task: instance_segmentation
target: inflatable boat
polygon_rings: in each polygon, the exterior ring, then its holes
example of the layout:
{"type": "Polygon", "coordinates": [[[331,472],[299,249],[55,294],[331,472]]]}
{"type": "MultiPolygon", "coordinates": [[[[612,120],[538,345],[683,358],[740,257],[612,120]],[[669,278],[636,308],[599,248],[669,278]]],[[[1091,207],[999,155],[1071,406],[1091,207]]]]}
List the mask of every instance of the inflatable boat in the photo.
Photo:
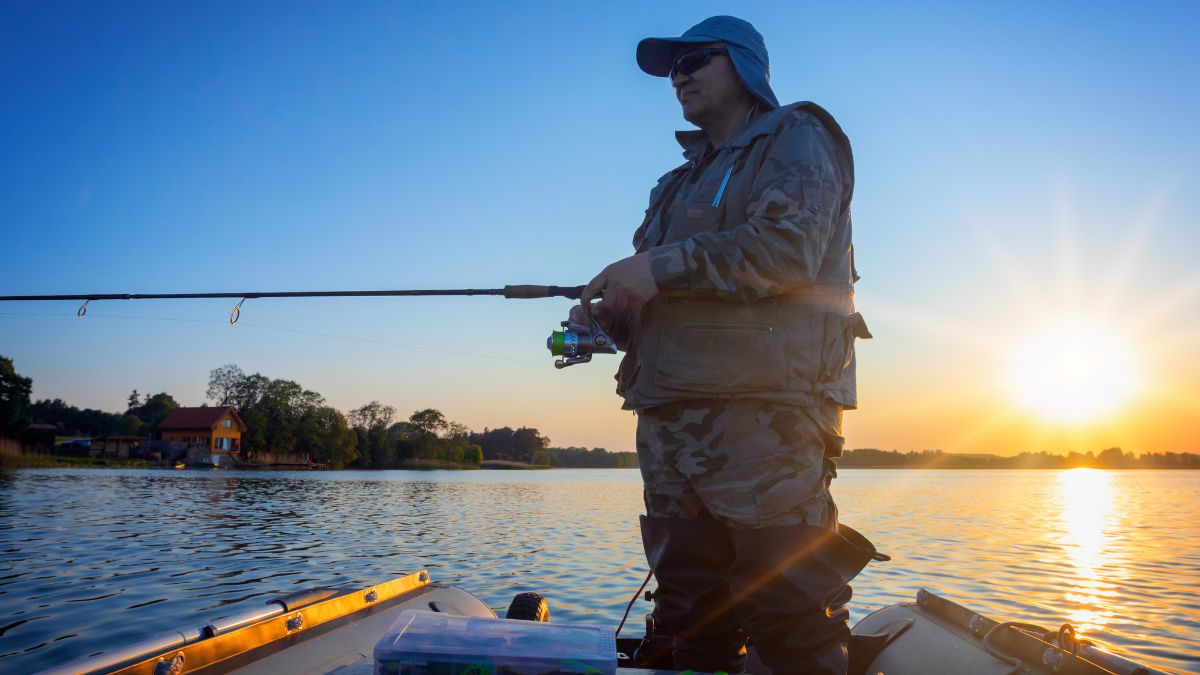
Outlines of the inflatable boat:
{"type": "MultiPolygon", "coordinates": [[[[432,581],[426,570],[365,588],[317,588],[274,599],[264,605],[55,667],[45,672],[56,675],[114,673],[148,675],[181,675],[191,673],[381,675],[400,672],[415,675],[488,675],[506,673],[661,673],[673,671],[635,668],[632,656],[641,639],[615,637],[611,627],[572,627],[549,623],[549,604],[538,594],[518,593],[502,619],[469,591],[432,581]]],[[[853,627],[850,648],[851,674],[990,674],[1041,673],[1048,675],[1150,675],[1160,672],[1115,655],[1075,636],[1068,623],[1055,631],[1019,622],[997,622],[923,589],[913,602],[887,606],[865,617],[853,627]]],[[[770,673],[758,664],[751,650],[747,673],[770,673]]]]}

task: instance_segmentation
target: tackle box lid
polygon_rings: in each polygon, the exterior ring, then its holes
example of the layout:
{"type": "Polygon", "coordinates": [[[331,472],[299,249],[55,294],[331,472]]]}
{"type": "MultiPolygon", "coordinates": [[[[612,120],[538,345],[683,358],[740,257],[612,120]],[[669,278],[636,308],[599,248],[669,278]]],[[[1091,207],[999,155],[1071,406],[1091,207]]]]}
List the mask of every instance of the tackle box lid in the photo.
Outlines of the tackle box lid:
{"type": "Polygon", "coordinates": [[[564,625],[522,620],[460,616],[421,610],[404,610],[375,646],[376,672],[407,672],[407,667],[467,665],[491,665],[491,672],[510,672],[615,673],[617,661],[615,635],[611,628],[585,625],[564,625]]]}

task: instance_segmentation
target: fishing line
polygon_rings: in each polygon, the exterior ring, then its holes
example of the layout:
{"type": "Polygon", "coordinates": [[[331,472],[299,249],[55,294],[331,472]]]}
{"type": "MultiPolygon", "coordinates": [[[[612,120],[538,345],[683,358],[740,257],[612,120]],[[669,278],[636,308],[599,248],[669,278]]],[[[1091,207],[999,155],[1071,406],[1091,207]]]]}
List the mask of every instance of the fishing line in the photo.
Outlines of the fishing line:
{"type": "MultiPolygon", "coordinates": [[[[457,356],[464,356],[544,367],[545,363],[499,356],[428,347],[360,337],[350,336],[249,322],[238,322],[238,324],[260,329],[288,332],[355,342],[381,345],[426,352],[440,353],[457,356]]],[[[88,318],[100,318],[130,320],[224,324],[224,320],[126,315],[112,315],[88,313],[88,318]]],[[[65,315],[56,313],[8,312],[0,312],[0,316],[64,317],[65,315]]]]}
{"type": "Polygon", "coordinates": [[[290,332],[366,343],[370,343],[444,354],[465,356],[532,365],[543,367],[544,363],[493,355],[482,354],[418,346],[372,339],[368,338],[361,338],[300,329],[272,326],[247,322],[245,325],[286,332],[290,332]]]}

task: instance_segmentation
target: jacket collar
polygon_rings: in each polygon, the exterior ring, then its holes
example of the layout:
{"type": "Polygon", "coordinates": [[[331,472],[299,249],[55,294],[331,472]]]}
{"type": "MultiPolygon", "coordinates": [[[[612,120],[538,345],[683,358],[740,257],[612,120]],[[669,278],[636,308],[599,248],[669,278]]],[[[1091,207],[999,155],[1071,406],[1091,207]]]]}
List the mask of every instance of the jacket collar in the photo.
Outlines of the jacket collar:
{"type": "Polygon", "coordinates": [[[681,130],[675,132],[675,137],[677,141],[683,149],[683,157],[690,162],[697,161],[706,156],[710,150],[711,146],[707,134],[701,130],[681,130]]]}
{"type": "MultiPolygon", "coordinates": [[[[770,133],[772,126],[771,120],[776,116],[770,111],[756,110],[748,119],[730,138],[723,147],[732,148],[744,147],[758,136],[770,133]]],[[[683,149],[683,156],[690,162],[699,160],[707,155],[711,150],[711,144],[705,131],[696,129],[675,131],[675,138],[683,149]]]]}

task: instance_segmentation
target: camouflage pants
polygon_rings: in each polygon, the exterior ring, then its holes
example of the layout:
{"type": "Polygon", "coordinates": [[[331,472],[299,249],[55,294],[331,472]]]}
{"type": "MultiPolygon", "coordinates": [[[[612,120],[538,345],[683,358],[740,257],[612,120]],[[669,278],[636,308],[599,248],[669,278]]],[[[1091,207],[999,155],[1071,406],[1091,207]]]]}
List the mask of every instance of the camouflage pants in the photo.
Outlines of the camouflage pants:
{"type": "Polygon", "coordinates": [[[643,479],[647,516],[669,518],[695,518],[706,512],[730,528],[745,529],[805,524],[836,530],[837,509],[828,488],[836,473],[832,459],[841,455],[841,408],[833,404],[813,409],[746,400],[701,400],[666,404],[638,411],[637,452],[643,479]]]}

